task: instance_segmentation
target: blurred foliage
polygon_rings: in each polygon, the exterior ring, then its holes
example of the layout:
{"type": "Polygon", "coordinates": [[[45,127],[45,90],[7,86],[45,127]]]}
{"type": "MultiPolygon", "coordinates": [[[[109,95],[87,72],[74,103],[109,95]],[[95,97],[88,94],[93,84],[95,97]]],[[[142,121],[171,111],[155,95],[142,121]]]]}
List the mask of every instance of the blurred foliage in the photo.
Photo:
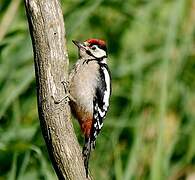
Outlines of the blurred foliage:
{"type": "MultiPolygon", "coordinates": [[[[109,53],[109,65],[111,69],[113,82],[113,90],[110,109],[101,135],[98,139],[96,149],[92,154],[90,168],[95,179],[107,180],[111,179],[118,180],[143,179],[160,180],[169,180],[184,179],[191,180],[195,179],[195,74],[195,0],[189,0],[108,0],[100,0],[92,1],[76,0],[72,1],[66,0],[62,4],[66,27],[66,35],[70,61],[72,65],[77,57],[77,50],[71,42],[72,39],[83,40],[93,37],[105,39],[108,45],[109,53]]],[[[36,100],[36,86],[34,76],[33,58],[32,47],[24,7],[23,0],[0,0],[0,7],[0,180],[30,180],[41,179],[50,180],[57,179],[50,163],[39,125],[36,100]]],[[[78,124],[74,121],[76,132],[81,143],[83,143],[78,124]]]]}

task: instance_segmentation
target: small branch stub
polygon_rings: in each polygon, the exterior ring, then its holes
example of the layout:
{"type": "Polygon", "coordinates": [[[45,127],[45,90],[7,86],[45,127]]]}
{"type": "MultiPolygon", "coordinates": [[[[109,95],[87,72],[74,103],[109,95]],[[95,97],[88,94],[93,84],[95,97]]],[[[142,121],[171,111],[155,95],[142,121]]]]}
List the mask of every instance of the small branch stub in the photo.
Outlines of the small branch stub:
{"type": "Polygon", "coordinates": [[[29,24],[34,53],[35,71],[37,87],[38,108],[41,127],[42,131],[52,163],[57,175],[60,180],[66,179],[67,180],[85,180],[86,176],[80,147],[77,141],[70,118],[70,109],[67,103],[63,102],[56,104],[54,100],[55,96],[59,99],[65,96],[64,88],[61,82],[67,80],[68,60],[68,56],[66,48],[64,24],[63,17],[59,2],[58,0],[24,0],[29,24]]]}

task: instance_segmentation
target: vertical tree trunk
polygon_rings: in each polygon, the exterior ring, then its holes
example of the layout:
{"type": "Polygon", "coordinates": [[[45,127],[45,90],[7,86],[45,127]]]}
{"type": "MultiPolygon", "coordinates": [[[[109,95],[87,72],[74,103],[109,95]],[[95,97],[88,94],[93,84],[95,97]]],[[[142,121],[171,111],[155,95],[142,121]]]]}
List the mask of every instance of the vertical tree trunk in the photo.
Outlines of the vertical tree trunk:
{"type": "Polygon", "coordinates": [[[34,54],[35,71],[37,87],[38,107],[40,122],[42,131],[53,166],[60,180],[66,179],[71,180],[81,180],[86,179],[85,171],[83,163],[81,151],[74,132],[72,124],[70,120],[70,110],[68,104],[64,101],[56,105],[52,96],[58,99],[64,98],[65,94],[63,86],[61,82],[67,80],[68,62],[68,56],[66,48],[64,24],[63,17],[59,1],[57,0],[25,0],[25,4],[33,46],[34,54]]]}

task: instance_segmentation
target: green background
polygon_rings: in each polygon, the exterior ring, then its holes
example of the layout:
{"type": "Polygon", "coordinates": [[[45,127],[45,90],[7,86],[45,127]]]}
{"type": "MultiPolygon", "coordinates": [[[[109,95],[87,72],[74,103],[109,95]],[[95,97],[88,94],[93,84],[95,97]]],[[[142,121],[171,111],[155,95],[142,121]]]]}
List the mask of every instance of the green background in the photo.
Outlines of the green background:
{"type": "MultiPolygon", "coordinates": [[[[109,53],[109,64],[112,74],[113,90],[110,109],[102,131],[98,138],[96,148],[90,159],[90,169],[95,180],[143,180],[174,180],[179,179],[195,180],[195,174],[195,63],[195,0],[98,0],[94,1],[62,0],[62,6],[65,22],[67,43],[71,67],[77,58],[77,50],[71,41],[73,39],[82,41],[89,38],[98,38],[106,40],[109,53]]],[[[32,46],[25,14],[23,0],[0,0],[0,180],[32,180],[53,180],[57,179],[51,165],[41,133],[37,112],[36,89],[34,74],[32,46]]],[[[77,122],[73,120],[78,139],[83,145],[83,139],[77,122]]]]}

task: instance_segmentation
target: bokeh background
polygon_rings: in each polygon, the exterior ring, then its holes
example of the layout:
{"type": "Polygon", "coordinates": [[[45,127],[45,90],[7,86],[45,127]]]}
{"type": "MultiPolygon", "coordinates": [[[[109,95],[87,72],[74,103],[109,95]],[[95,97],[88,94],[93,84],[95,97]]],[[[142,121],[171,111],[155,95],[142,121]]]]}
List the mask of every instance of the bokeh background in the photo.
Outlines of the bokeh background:
{"type": "MultiPolygon", "coordinates": [[[[72,39],[83,40],[90,38],[100,38],[107,41],[109,52],[109,64],[112,74],[113,90],[110,109],[102,132],[97,141],[96,149],[92,154],[90,162],[90,168],[95,180],[185,180],[195,180],[195,59],[195,0],[98,0],[94,1],[86,0],[62,0],[62,6],[66,28],[66,35],[70,61],[71,66],[77,59],[77,50],[71,41],[72,39]]],[[[37,111],[36,94],[36,88],[34,72],[32,47],[24,7],[23,0],[0,0],[0,7],[0,180],[53,180],[57,179],[50,162],[40,129],[37,111]]],[[[77,122],[73,120],[78,139],[82,146],[83,140],[77,122]]]]}

